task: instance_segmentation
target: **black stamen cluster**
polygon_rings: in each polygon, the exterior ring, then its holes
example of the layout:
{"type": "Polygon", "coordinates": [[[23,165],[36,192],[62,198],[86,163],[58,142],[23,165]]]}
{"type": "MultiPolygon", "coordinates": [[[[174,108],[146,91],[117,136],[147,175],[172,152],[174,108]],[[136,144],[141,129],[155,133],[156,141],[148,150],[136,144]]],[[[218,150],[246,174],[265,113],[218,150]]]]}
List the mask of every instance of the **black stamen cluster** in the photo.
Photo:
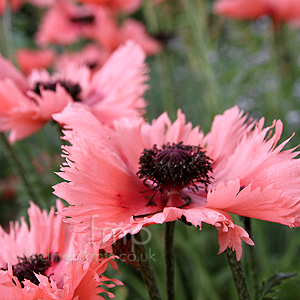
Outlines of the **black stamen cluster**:
{"type": "Polygon", "coordinates": [[[81,101],[80,97],[81,89],[80,85],[67,80],[55,80],[57,81],[47,82],[36,82],[35,86],[34,86],[33,90],[36,94],[41,95],[41,87],[45,90],[49,90],[56,91],[57,84],[58,84],[64,88],[68,94],[72,97],[74,101],[79,102],[81,101]]]}
{"type": "Polygon", "coordinates": [[[17,277],[21,283],[26,279],[30,280],[33,283],[37,285],[40,283],[34,274],[34,272],[37,274],[46,275],[45,273],[48,268],[52,265],[52,261],[42,255],[40,255],[36,254],[29,257],[23,256],[25,257],[18,257],[18,263],[12,266],[13,274],[13,275],[17,277]]]}
{"type": "Polygon", "coordinates": [[[95,20],[95,19],[94,15],[90,14],[92,15],[78,16],[76,16],[70,17],[70,21],[73,23],[88,24],[93,24],[95,20]]]}
{"type": "Polygon", "coordinates": [[[87,62],[86,65],[90,70],[96,69],[97,65],[98,66],[97,62],[87,62]]]}
{"type": "Polygon", "coordinates": [[[199,145],[197,146],[184,145],[183,142],[176,144],[172,144],[168,143],[159,150],[155,144],[152,149],[144,149],[139,160],[140,167],[137,175],[143,180],[146,185],[146,180],[150,180],[157,185],[154,189],[159,188],[174,188],[180,191],[182,188],[187,187],[193,190],[198,188],[197,183],[202,183],[206,189],[210,182],[212,169],[212,159],[205,155],[205,153],[199,145]]]}

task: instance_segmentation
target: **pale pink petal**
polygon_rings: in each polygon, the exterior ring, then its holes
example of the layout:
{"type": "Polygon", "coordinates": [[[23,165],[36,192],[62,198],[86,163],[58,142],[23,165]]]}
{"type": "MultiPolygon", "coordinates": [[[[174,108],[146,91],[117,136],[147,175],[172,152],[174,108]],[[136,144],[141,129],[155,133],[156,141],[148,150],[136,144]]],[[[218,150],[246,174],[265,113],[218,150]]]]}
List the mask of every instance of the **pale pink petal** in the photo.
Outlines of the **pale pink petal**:
{"type": "Polygon", "coordinates": [[[24,91],[28,88],[27,80],[26,79],[24,75],[15,68],[11,62],[0,55],[0,80],[6,79],[8,78],[15,82],[20,89],[24,91]]]}
{"type": "Polygon", "coordinates": [[[121,28],[120,29],[120,41],[123,42],[128,40],[132,40],[134,41],[141,46],[146,53],[148,55],[152,55],[157,53],[161,51],[162,47],[160,43],[153,38],[151,37],[147,34],[145,26],[141,23],[132,19],[127,19],[123,24],[121,28]]]}
{"type": "Polygon", "coordinates": [[[271,184],[263,189],[259,188],[253,189],[250,183],[240,191],[240,183],[238,178],[237,180],[226,183],[228,184],[221,183],[214,189],[210,191],[207,197],[207,207],[223,210],[233,214],[275,222],[290,226],[290,227],[299,226],[296,216],[300,214],[300,200],[296,197],[285,197],[282,190],[275,190],[271,184]]]}
{"type": "Polygon", "coordinates": [[[131,42],[128,42],[113,53],[102,68],[94,74],[89,89],[90,89],[89,96],[85,103],[91,105],[93,112],[102,123],[108,123],[120,116],[120,112],[125,117],[140,116],[144,111],[146,104],[142,97],[147,88],[145,81],[149,78],[146,74],[147,70],[145,63],[145,54],[140,47],[131,42]]]}
{"type": "Polygon", "coordinates": [[[55,57],[55,53],[54,50],[48,49],[42,49],[36,50],[28,49],[22,48],[24,49],[18,49],[16,54],[18,62],[18,64],[23,72],[28,75],[34,69],[46,68],[50,67],[53,62],[55,57]]]}

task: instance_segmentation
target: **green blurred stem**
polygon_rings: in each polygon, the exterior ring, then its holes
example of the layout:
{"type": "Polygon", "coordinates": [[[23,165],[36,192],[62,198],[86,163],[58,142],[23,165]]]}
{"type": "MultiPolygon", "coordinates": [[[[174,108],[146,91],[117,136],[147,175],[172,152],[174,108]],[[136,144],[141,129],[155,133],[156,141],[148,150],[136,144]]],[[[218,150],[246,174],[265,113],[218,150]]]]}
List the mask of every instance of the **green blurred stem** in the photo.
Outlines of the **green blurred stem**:
{"type": "Polygon", "coordinates": [[[141,273],[144,282],[147,288],[150,300],[161,300],[161,296],[158,287],[156,279],[148,258],[145,247],[142,241],[141,234],[139,233],[135,235],[136,242],[134,245],[134,249],[136,256],[136,258],[139,263],[139,270],[141,273]]]}
{"type": "MultiPolygon", "coordinates": [[[[258,294],[259,286],[259,280],[258,276],[259,272],[258,273],[259,268],[257,260],[255,253],[255,248],[252,246],[247,246],[248,255],[250,271],[251,277],[252,277],[254,294],[255,296],[258,294]]],[[[253,237],[251,222],[251,219],[247,217],[242,217],[245,228],[248,233],[250,237],[253,237]]]]}
{"type": "Polygon", "coordinates": [[[147,30],[151,33],[155,32],[156,34],[159,30],[159,22],[158,22],[154,7],[155,5],[155,3],[153,1],[145,0],[143,2],[143,14],[144,14],[147,25],[147,30]]]}
{"type": "MultiPolygon", "coordinates": [[[[283,24],[279,26],[273,26],[273,48],[274,56],[276,60],[275,64],[276,64],[277,71],[280,84],[279,85],[279,97],[282,98],[277,100],[279,101],[284,98],[289,98],[292,92],[292,88],[296,77],[297,77],[297,72],[295,68],[297,65],[296,60],[293,54],[292,49],[289,48],[289,35],[288,37],[289,32],[283,24]]],[[[279,103],[277,103],[278,107],[278,113],[280,111],[279,103]]]]}
{"type": "MultiPolygon", "coordinates": [[[[172,85],[172,75],[171,73],[174,69],[173,63],[173,59],[171,53],[167,49],[163,48],[161,52],[156,55],[155,60],[156,64],[159,69],[159,77],[162,90],[162,95],[163,109],[168,112],[171,117],[176,117],[176,111],[177,111],[174,99],[175,97],[174,93],[174,89],[172,85]]],[[[152,1],[144,0],[143,5],[143,12],[147,26],[147,29],[152,33],[158,33],[160,29],[161,21],[163,20],[159,20],[157,15],[155,11],[155,5],[152,1]]]]}
{"type": "Polygon", "coordinates": [[[41,206],[45,208],[47,208],[45,204],[36,194],[33,187],[29,181],[25,169],[22,164],[13,148],[9,143],[5,135],[6,134],[0,133],[0,138],[1,142],[3,145],[5,152],[6,155],[11,162],[12,165],[18,173],[28,194],[28,195],[32,201],[41,206]]]}
{"type": "Polygon", "coordinates": [[[170,300],[174,300],[175,298],[174,285],[174,279],[175,275],[174,270],[174,258],[173,243],[175,224],[175,222],[168,222],[166,223],[165,232],[165,259],[166,275],[167,295],[167,299],[170,300]]]}
{"type": "Polygon", "coordinates": [[[238,294],[239,300],[251,300],[245,275],[241,262],[236,260],[236,255],[231,249],[227,248],[225,251],[227,258],[229,264],[231,269],[232,274],[238,294]]]}
{"type": "Polygon", "coordinates": [[[199,77],[203,79],[205,90],[204,88],[205,94],[203,95],[203,99],[206,110],[214,114],[223,111],[222,106],[223,104],[219,101],[218,90],[218,86],[213,67],[208,59],[208,55],[210,48],[211,40],[208,35],[208,26],[207,21],[208,17],[207,12],[207,3],[202,0],[185,0],[181,1],[186,14],[186,21],[189,27],[187,32],[184,34],[187,41],[187,53],[191,66],[199,77]]]}
{"type": "Polygon", "coordinates": [[[1,50],[6,57],[9,58],[16,66],[15,53],[13,41],[13,36],[11,24],[11,10],[9,5],[9,1],[5,4],[7,4],[7,6],[1,18],[1,22],[0,24],[1,28],[0,33],[1,38],[0,40],[2,45],[1,50]]]}

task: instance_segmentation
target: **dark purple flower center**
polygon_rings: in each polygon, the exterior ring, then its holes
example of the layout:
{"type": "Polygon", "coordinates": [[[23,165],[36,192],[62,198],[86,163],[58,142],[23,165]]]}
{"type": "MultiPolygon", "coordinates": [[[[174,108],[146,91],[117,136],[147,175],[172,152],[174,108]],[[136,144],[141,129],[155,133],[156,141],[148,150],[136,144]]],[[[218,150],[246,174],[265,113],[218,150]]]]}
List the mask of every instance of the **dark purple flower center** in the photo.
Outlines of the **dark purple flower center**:
{"type": "Polygon", "coordinates": [[[32,89],[36,94],[41,95],[41,89],[55,91],[58,84],[63,87],[66,91],[72,98],[74,101],[79,102],[81,101],[80,96],[81,92],[81,88],[79,84],[68,80],[55,80],[57,81],[41,82],[36,82],[36,83],[33,89],[32,89]]]}
{"type": "MultiPolygon", "coordinates": [[[[168,192],[173,189],[177,190],[179,193],[185,186],[193,191],[200,189],[199,188],[199,184],[206,189],[210,182],[212,170],[212,159],[205,155],[205,153],[199,145],[197,146],[184,145],[183,142],[176,144],[172,144],[168,143],[162,146],[160,150],[155,144],[152,149],[144,149],[139,160],[139,170],[137,174],[139,178],[143,180],[144,184],[148,186],[147,181],[152,181],[154,186],[153,190],[159,190],[161,193],[168,192]]],[[[154,204],[152,203],[148,203],[147,205],[154,204]]],[[[151,198],[149,202],[153,202],[151,198]]]]}
{"type": "Polygon", "coordinates": [[[73,23],[84,24],[93,24],[95,20],[95,16],[91,14],[86,14],[88,15],[80,16],[74,16],[70,17],[70,21],[73,23]]]}
{"type": "Polygon", "coordinates": [[[25,257],[18,257],[18,263],[12,266],[13,274],[15,276],[18,278],[20,283],[26,279],[30,280],[30,281],[38,286],[39,282],[34,273],[39,274],[46,276],[46,271],[52,264],[52,263],[51,259],[47,256],[35,254],[29,257],[23,256],[25,257]]]}

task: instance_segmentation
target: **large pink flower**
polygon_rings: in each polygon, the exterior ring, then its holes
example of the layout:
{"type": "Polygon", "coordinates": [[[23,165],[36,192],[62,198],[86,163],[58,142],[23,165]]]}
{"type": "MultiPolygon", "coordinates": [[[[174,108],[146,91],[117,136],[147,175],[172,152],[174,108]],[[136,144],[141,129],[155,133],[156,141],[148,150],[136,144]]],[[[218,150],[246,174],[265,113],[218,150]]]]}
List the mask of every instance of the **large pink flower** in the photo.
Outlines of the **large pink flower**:
{"type": "Polygon", "coordinates": [[[299,161],[294,157],[298,154],[289,150],[281,151],[286,142],[277,146],[283,125],[279,120],[270,127],[263,128],[263,119],[256,123],[246,123],[246,116],[235,107],[216,117],[213,123],[211,132],[205,137],[198,127],[193,129],[190,123],[186,123],[184,116],[179,110],[177,120],[172,124],[165,113],[150,124],[141,119],[135,120],[124,119],[115,123],[114,130],[104,127],[88,112],[82,108],[73,106],[65,109],[61,114],[55,115],[55,119],[66,124],[65,137],[73,146],[64,146],[66,161],[59,176],[68,181],[55,185],[55,194],[72,204],[64,210],[63,215],[72,217],[67,221],[80,227],[82,232],[87,232],[92,218],[96,229],[94,238],[105,246],[128,233],[136,233],[144,226],[156,223],[162,223],[179,219],[201,227],[202,222],[214,225],[219,231],[220,253],[230,246],[235,250],[239,260],[242,252],[241,239],[249,244],[253,244],[246,231],[233,223],[229,213],[281,223],[292,227],[299,225],[299,180],[299,161]]]}
{"type": "MultiPolygon", "coordinates": [[[[28,212],[30,224],[30,230],[23,217],[20,224],[11,222],[10,231],[8,234],[0,227],[0,243],[1,247],[0,258],[0,298],[4,300],[17,299],[28,299],[32,300],[45,299],[61,300],[82,299],[105,299],[97,293],[106,293],[112,297],[113,295],[100,286],[114,286],[103,281],[111,281],[117,284],[122,284],[117,280],[110,280],[101,275],[106,269],[107,263],[111,263],[116,268],[116,263],[110,260],[115,257],[113,255],[108,259],[99,258],[98,252],[91,246],[81,244],[78,233],[72,232],[70,226],[62,222],[61,216],[55,214],[53,206],[49,214],[41,210],[35,205],[32,202],[28,212]]],[[[63,207],[61,203],[57,202],[58,211],[61,211],[63,207]]]]}
{"type": "Polygon", "coordinates": [[[261,16],[266,15],[270,16],[274,20],[275,24],[278,24],[285,21],[292,21],[300,18],[300,0],[287,0],[283,1],[279,0],[251,0],[253,1],[245,0],[218,0],[215,4],[214,11],[218,14],[238,19],[255,19],[261,16]]]}
{"type": "Polygon", "coordinates": [[[46,70],[36,70],[31,73],[28,81],[3,58],[3,75],[0,70],[0,99],[1,103],[0,112],[0,131],[11,131],[10,142],[19,140],[39,130],[47,121],[52,119],[52,114],[59,112],[67,105],[75,101],[79,102],[83,105],[88,106],[93,113],[102,123],[109,124],[120,117],[136,117],[143,114],[146,103],[142,97],[147,87],[145,83],[148,77],[144,74],[148,71],[145,62],[145,55],[140,47],[130,41],[115,51],[109,58],[101,69],[92,74],[88,67],[76,64],[70,64],[52,76],[46,70]],[[5,69],[9,70],[7,78],[4,77],[5,69]],[[24,88],[20,91],[19,86],[24,88]]]}

